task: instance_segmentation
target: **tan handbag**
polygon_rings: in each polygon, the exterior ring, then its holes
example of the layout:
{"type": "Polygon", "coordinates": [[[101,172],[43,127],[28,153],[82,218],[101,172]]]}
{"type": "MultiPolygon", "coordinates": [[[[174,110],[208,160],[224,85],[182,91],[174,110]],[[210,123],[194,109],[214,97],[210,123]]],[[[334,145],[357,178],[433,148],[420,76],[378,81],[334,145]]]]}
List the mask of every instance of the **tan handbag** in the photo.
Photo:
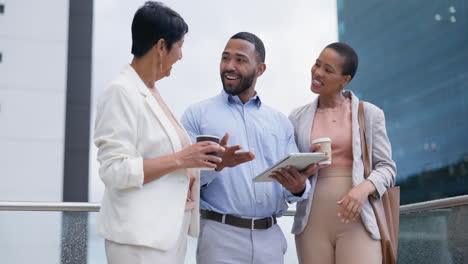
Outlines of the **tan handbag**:
{"type": "MultiPolygon", "coordinates": [[[[378,227],[380,232],[383,257],[382,264],[393,264],[397,263],[398,236],[399,234],[400,198],[400,188],[398,186],[394,187],[388,188],[381,198],[382,203],[377,203],[375,198],[372,196],[368,197],[376,216],[378,227]]],[[[364,108],[363,103],[361,100],[359,103],[358,118],[361,142],[362,155],[364,166],[364,176],[367,180],[371,171],[371,167],[367,145],[366,136],[366,128],[364,116],[364,108]]]]}

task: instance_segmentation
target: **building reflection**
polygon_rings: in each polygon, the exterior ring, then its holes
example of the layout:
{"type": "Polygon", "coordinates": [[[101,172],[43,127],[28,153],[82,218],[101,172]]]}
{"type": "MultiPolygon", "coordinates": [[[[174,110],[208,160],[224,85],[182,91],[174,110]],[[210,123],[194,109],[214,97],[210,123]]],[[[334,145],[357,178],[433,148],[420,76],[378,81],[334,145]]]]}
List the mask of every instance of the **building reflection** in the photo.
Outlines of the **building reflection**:
{"type": "Polygon", "coordinates": [[[360,55],[360,63],[357,76],[349,86],[358,96],[379,106],[385,111],[389,136],[392,143],[393,155],[398,167],[397,183],[402,187],[401,203],[405,204],[461,195],[468,193],[468,107],[468,18],[468,2],[464,0],[442,1],[383,1],[361,0],[358,5],[349,0],[338,0],[339,39],[353,46],[360,55]]]}

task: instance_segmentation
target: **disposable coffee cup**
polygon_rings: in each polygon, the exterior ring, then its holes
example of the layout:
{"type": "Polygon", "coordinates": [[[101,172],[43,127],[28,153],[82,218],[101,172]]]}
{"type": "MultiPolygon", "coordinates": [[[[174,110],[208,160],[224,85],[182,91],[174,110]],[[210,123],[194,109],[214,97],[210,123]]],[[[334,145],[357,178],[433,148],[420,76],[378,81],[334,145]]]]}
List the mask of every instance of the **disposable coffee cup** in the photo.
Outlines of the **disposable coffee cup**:
{"type": "MultiPolygon", "coordinates": [[[[206,135],[198,135],[200,136],[196,136],[196,142],[210,141],[219,144],[220,140],[220,138],[216,136],[206,135]]],[[[201,170],[214,170],[214,168],[202,167],[201,170]]],[[[210,152],[205,154],[209,155],[215,155],[218,153],[214,152],[210,152]]]]}
{"type": "Polygon", "coordinates": [[[319,138],[312,141],[312,144],[319,144],[321,148],[321,152],[322,151],[328,154],[328,159],[320,162],[317,164],[322,165],[328,165],[332,163],[331,141],[331,139],[329,138],[319,138]]]}

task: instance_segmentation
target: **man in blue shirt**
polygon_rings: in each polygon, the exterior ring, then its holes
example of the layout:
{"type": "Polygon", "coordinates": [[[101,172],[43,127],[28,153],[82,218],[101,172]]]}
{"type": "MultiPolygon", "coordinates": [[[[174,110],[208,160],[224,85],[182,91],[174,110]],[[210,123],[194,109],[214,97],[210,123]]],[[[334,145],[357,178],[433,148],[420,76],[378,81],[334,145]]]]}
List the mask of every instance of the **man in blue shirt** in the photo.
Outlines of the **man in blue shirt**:
{"type": "Polygon", "coordinates": [[[224,161],[213,171],[201,171],[201,198],[200,205],[202,218],[197,253],[197,262],[202,264],[225,263],[283,263],[287,244],[284,236],[276,221],[276,217],[282,216],[288,208],[287,202],[296,202],[308,197],[310,186],[306,178],[316,172],[317,166],[310,166],[304,172],[299,172],[292,168],[286,168],[272,176],[279,182],[257,183],[251,181],[255,176],[289,153],[299,152],[295,143],[293,127],[285,115],[263,104],[255,89],[257,79],[265,70],[265,50],[262,42],[256,35],[246,32],[240,32],[231,37],[223,51],[220,66],[221,78],[224,90],[219,95],[188,107],[182,118],[182,123],[193,140],[198,135],[207,135],[224,136],[221,145],[227,145],[228,140],[235,145],[230,147],[226,146],[226,150],[221,156],[224,161]],[[237,151],[243,147],[246,151],[237,151]]]}

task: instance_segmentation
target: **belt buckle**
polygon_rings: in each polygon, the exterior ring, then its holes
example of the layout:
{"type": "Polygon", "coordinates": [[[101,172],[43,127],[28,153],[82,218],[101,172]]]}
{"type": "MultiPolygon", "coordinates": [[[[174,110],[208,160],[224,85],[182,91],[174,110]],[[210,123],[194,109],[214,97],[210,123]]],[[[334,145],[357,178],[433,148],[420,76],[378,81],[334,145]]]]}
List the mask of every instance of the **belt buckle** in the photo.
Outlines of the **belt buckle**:
{"type": "Polygon", "coordinates": [[[259,230],[261,229],[256,229],[255,226],[255,220],[260,219],[258,218],[251,218],[251,229],[252,231],[259,230]]]}

